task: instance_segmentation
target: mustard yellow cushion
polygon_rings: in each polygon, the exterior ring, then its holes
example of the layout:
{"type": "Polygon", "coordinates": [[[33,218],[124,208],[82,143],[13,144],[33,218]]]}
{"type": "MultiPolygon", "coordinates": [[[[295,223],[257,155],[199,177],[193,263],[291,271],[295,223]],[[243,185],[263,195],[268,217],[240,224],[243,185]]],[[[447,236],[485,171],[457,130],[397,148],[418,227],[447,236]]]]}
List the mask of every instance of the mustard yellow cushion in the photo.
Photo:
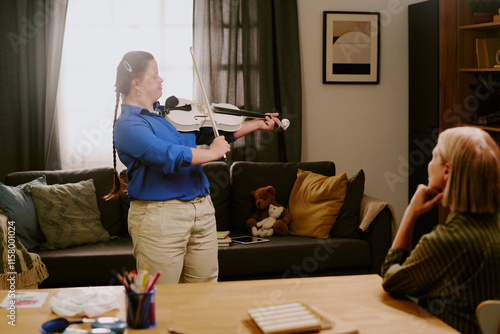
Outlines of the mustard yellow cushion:
{"type": "Polygon", "coordinates": [[[344,203],[346,192],[348,179],[346,173],[336,176],[329,177],[311,172],[299,169],[297,175],[297,179],[292,189],[289,200],[289,210],[292,217],[292,221],[289,227],[291,234],[295,235],[313,237],[327,239],[331,229],[335,222],[344,203]]]}

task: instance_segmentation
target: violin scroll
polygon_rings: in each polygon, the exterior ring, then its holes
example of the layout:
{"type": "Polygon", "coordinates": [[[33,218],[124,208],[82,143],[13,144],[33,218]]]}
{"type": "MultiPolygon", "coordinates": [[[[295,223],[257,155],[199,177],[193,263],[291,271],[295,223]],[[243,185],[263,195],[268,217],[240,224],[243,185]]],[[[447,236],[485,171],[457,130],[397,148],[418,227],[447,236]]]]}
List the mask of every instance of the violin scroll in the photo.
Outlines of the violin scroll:
{"type": "Polygon", "coordinates": [[[284,131],[285,130],[290,126],[290,121],[287,119],[282,119],[281,121],[281,125],[284,131]]]}

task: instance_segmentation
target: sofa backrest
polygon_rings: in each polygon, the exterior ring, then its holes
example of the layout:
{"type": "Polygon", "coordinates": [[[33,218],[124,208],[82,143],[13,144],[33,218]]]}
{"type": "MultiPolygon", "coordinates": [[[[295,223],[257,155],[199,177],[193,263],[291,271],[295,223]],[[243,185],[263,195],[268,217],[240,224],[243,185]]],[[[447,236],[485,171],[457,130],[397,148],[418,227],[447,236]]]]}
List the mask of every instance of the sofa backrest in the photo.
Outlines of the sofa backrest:
{"type": "Polygon", "coordinates": [[[14,172],[7,175],[5,182],[7,185],[14,186],[31,181],[45,174],[48,185],[55,184],[74,183],[93,178],[96,189],[97,204],[101,215],[101,221],[104,228],[112,235],[117,235],[124,233],[121,216],[120,199],[114,199],[105,201],[102,197],[110,192],[113,184],[113,169],[110,167],[104,167],[100,168],[79,169],[67,170],[45,171],[30,171],[14,172]]]}
{"type": "Polygon", "coordinates": [[[245,229],[246,220],[253,216],[255,208],[254,200],[251,195],[252,191],[265,186],[273,186],[276,190],[276,202],[287,208],[290,194],[296,179],[298,168],[327,176],[335,176],[335,164],[330,161],[321,161],[317,162],[292,162],[288,163],[268,162],[236,162],[232,164],[230,169],[231,181],[230,207],[231,217],[231,223],[230,230],[235,231],[246,232],[245,229]]]}
{"type": "MultiPolygon", "coordinates": [[[[250,193],[258,188],[270,185],[276,189],[276,202],[288,208],[289,196],[295,182],[298,169],[305,170],[328,176],[335,175],[335,163],[328,161],[320,161],[318,162],[294,162],[290,163],[266,162],[234,162],[230,167],[224,162],[210,162],[203,165],[203,170],[210,183],[210,194],[216,210],[217,229],[244,232],[246,220],[251,217],[255,209],[254,200],[250,193]]],[[[97,200],[103,226],[112,235],[127,233],[127,225],[128,201],[116,199],[106,201],[101,198],[111,190],[113,183],[113,169],[109,167],[50,171],[32,171],[14,172],[7,175],[5,183],[12,186],[28,182],[46,174],[47,184],[54,184],[74,183],[92,178],[96,187],[97,200]]]]}

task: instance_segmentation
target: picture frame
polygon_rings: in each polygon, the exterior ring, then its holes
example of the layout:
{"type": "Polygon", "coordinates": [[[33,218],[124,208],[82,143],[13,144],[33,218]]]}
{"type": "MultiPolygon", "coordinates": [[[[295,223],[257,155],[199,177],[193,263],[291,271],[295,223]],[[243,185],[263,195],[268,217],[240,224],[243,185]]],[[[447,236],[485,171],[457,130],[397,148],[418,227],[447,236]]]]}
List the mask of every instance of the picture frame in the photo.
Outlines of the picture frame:
{"type": "Polygon", "coordinates": [[[379,79],[380,31],[380,13],[376,12],[356,12],[334,11],[323,11],[323,84],[379,84],[379,79]]]}

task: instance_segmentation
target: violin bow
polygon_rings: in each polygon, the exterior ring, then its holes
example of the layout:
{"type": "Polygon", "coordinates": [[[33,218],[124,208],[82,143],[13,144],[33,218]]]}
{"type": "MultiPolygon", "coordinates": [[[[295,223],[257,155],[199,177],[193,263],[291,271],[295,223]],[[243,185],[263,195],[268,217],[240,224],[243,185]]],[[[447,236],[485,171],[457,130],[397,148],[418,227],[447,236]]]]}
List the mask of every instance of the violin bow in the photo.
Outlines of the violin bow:
{"type": "MultiPolygon", "coordinates": [[[[219,132],[212,113],[211,105],[208,100],[208,98],[205,92],[204,86],[198,71],[194,56],[192,47],[189,48],[192,59],[194,66],[195,72],[199,82],[204,102],[213,130],[215,137],[219,137],[219,132]]],[[[223,158],[226,158],[225,154],[223,158]]]]}

